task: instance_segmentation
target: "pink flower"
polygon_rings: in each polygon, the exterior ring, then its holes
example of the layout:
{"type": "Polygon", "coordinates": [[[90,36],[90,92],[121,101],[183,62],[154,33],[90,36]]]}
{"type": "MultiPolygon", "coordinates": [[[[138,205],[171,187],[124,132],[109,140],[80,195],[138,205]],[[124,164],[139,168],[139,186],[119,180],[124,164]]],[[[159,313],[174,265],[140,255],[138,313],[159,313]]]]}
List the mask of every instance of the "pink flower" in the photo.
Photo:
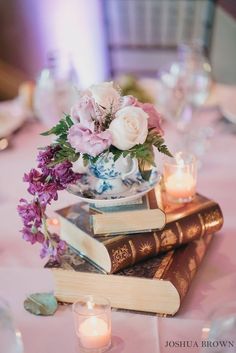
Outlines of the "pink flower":
{"type": "Polygon", "coordinates": [[[135,105],[143,109],[148,115],[149,116],[148,121],[148,128],[154,128],[158,134],[159,133],[161,135],[165,134],[161,126],[161,115],[156,109],[153,104],[149,103],[142,103],[138,102],[135,105]]]}
{"type": "Polygon", "coordinates": [[[95,100],[87,95],[85,95],[81,97],[79,101],[76,105],[72,107],[71,112],[71,117],[75,124],[79,122],[82,127],[93,130],[94,128],[94,120],[97,120],[96,115],[96,105],[95,100]]]}
{"type": "Polygon", "coordinates": [[[148,114],[148,128],[155,128],[156,131],[162,135],[164,134],[164,133],[161,127],[161,117],[160,113],[158,113],[153,104],[149,103],[140,103],[136,98],[131,95],[126,96],[122,97],[122,108],[124,108],[128,106],[133,106],[141,108],[144,112],[148,114]]]}
{"type": "Polygon", "coordinates": [[[79,123],[72,126],[69,130],[68,136],[68,140],[72,147],[75,148],[76,152],[85,153],[95,157],[105,150],[111,145],[112,141],[112,136],[110,132],[106,131],[98,133],[93,130],[86,128],[79,123]]]}
{"type": "Polygon", "coordinates": [[[122,99],[122,104],[121,108],[125,108],[124,107],[133,105],[134,106],[138,104],[138,100],[134,97],[131,95],[126,95],[128,96],[123,96],[122,99]]]}

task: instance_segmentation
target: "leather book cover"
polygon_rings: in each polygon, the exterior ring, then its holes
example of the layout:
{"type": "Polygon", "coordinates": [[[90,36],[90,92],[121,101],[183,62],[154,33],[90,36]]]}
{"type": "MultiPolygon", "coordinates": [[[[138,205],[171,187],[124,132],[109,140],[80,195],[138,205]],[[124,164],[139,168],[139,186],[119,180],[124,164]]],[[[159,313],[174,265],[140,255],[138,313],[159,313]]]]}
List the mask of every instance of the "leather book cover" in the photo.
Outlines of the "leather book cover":
{"type": "Polygon", "coordinates": [[[45,267],[52,269],[55,282],[55,295],[59,301],[66,302],[73,302],[78,294],[85,294],[88,289],[94,293],[100,294],[104,292],[111,302],[112,306],[116,308],[150,312],[154,312],[164,315],[174,315],[178,310],[182,301],[186,294],[212,239],[212,234],[207,234],[206,236],[194,241],[179,248],[141,262],[130,267],[117,272],[116,274],[104,274],[100,270],[78,255],[73,249],[69,249],[67,253],[62,256],[60,263],[52,260],[47,263],[45,267]],[[147,296],[151,290],[152,302],[147,304],[147,296]],[[117,282],[120,289],[118,294],[114,289],[117,282]],[[139,279],[145,279],[144,283],[140,284],[139,279]],[[140,291],[134,288],[136,286],[140,286],[140,291]],[[163,300],[163,307],[159,302],[163,300]],[[122,283],[122,277],[126,278],[122,283]],[[158,281],[159,287],[155,286],[158,281]],[[99,286],[97,285],[100,278],[99,286]],[[120,294],[122,291],[122,299],[120,294]]]}
{"type": "MultiPolygon", "coordinates": [[[[88,205],[82,203],[70,206],[56,212],[65,220],[73,224],[79,230],[86,234],[85,239],[83,237],[83,246],[87,237],[93,242],[95,251],[99,243],[104,246],[110,260],[110,268],[108,272],[114,273],[143,260],[173,249],[189,242],[220,230],[223,224],[223,216],[220,208],[218,204],[198,194],[192,203],[184,205],[177,205],[167,213],[167,219],[171,220],[166,225],[163,230],[147,232],[135,234],[125,234],[114,236],[107,234],[99,237],[93,233],[93,229],[90,222],[90,215],[88,205]]],[[[98,265],[104,269],[99,258],[94,259],[92,254],[89,252],[90,244],[86,247],[80,249],[80,242],[75,244],[74,239],[67,230],[65,240],[72,246],[98,265]]]]}

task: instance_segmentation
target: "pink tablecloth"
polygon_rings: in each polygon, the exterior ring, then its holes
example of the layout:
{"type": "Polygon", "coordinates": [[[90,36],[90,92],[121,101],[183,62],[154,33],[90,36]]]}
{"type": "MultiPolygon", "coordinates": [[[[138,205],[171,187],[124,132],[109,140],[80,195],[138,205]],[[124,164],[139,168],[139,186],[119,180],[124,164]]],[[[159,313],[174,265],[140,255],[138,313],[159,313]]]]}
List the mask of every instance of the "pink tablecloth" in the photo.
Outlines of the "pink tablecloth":
{"type": "MultiPolygon", "coordinates": [[[[228,133],[220,134],[219,131],[212,139],[208,154],[204,157],[203,166],[199,173],[199,179],[198,188],[200,192],[218,201],[222,207],[225,218],[224,228],[215,238],[195,278],[178,314],[173,318],[159,318],[153,316],[122,312],[113,312],[112,320],[113,334],[113,347],[111,352],[137,353],[182,352],[198,352],[200,348],[165,348],[166,341],[195,341],[200,342],[201,328],[208,315],[215,307],[235,299],[236,287],[235,222],[236,162],[235,154],[236,148],[236,135],[228,133]]],[[[44,129],[38,122],[26,127],[15,137],[13,148],[0,153],[0,216],[1,221],[0,244],[0,295],[6,298],[11,304],[17,325],[22,332],[25,348],[25,353],[73,353],[78,352],[73,326],[71,310],[70,306],[61,307],[53,317],[36,317],[23,310],[23,301],[27,294],[38,291],[53,291],[53,284],[50,272],[42,269],[43,264],[38,255],[39,248],[25,243],[21,238],[19,231],[21,224],[16,212],[16,207],[19,197],[26,197],[26,186],[21,182],[23,173],[35,165],[36,148],[46,144],[45,138],[38,135],[44,129]]],[[[61,194],[60,201],[53,206],[56,208],[77,201],[76,197],[65,192],[61,194]]]]}

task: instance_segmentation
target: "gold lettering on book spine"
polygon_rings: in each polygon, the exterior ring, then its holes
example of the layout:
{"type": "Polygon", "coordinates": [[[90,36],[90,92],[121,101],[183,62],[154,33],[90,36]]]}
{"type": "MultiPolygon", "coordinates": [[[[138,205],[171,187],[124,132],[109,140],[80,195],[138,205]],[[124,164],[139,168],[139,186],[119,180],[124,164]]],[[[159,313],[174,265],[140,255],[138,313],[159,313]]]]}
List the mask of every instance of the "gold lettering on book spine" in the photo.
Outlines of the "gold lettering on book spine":
{"type": "Polygon", "coordinates": [[[173,248],[174,245],[178,244],[178,236],[170,229],[165,229],[161,234],[161,250],[168,250],[172,248],[173,248]]]}
{"type": "Polygon", "coordinates": [[[176,226],[179,234],[179,244],[182,244],[183,240],[183,232],[181,227],[179,223],[180,222],[176,222],[176,226]]]}
{"type": "Polygon", "coordinates": [[[205,229],[206,231],[205,227],[205,223],[201,214],[199,213],[198,212],[198,216],[201,226],[201,238],[205,233],[205,229]]]}
{"type": "Polygon", "coordinates": [[[195,259],[198,265],[199,265],[206,251],[206,246],[209,241],[209,239],[205,240],[206,238],[205,236],[204,238],[197,242],[197,244],[195,248],[195,259]]]}
{"type": "Polygon", "coordinates": [[[136,260],[136,249],[132,241],[130,240],[129,239],[129,244],[131,249],[132,257],[132,264],[134,264],[136,260]]]}
{"type": "Polygon", "coordinates": [[[157,271],[156,272],[154,276],[154,278],[159,279],[161,279],[164,273],[169,267],[172,261],[173,261],[173,257],[174,251],[169,251],[169,253],[164,257],[159,266],[157,271]]]}
{"type": "Polygon", "coordinates": [[[115,272],[119,267],[120,269],[120,265],[133,255],[130,254],[130,251],[127,245],[125,243],[125,245],[114,250],[112,250],[112,267],[115,272]]]}
{"type": "Polygon", "coordinates": [[[156,232],[153,233],[153,234],[155,242],[156,252],[157,253],[159,253],[160,249],[160,239],[156,232]]]}
{"type": "Polygon", "coordinates": [[[206,232],[209,228],[210,229],[212,233],[213,232],[219,229],[219,224],[220,226],[223,222],[222,216],[218,209],[214,209],[209,212],[204,213],[203,217],[204,217],[205,224],[206,228],[206,232]]]}
{"type": "Polygon", "coordinates": [[[194,256],[190,258],[189,261],[188,265],[189,273],[191,280],[192,280],[195,274],[197,269],[197,265],[195,257],[194,256]]]}
{"type": "Polygon", "coordinates": [[[150,242],[146,241],[147,242],[142,242],[139,247],[139,252],[143,255],[147,255],[151,253],[152,251],[152,244],[150,242]]]}
{"type": "Polygon", "coordinates": [[[181,299],[182,298],[185,296],[185,295],[188,289],[190,283],[189,280],[182,276],[178,273],[175,274],[176,278],[178,287],[178,291],[181,299]]]}
{"type": "Polygon", "coordinates": [[[189,226],[186,230],[186,236],[188,240],[192,240],[191,239],[196,237],[197,235],[199,238],[200,233],[201,235],[202,226],[200,226],[196,224],[189,226]]]}

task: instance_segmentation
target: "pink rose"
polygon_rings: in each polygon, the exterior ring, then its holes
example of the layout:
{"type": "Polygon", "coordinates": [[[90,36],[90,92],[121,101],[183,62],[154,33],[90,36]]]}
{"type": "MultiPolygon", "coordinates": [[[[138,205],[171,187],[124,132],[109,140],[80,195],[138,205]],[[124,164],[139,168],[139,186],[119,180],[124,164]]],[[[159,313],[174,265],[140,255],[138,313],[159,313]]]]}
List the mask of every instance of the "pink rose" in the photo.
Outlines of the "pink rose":
{"type": "Polygon", "coordinates": [[[135,105],[141,108],[147,113],[149,117],[148,120],[148,128],[155,128],[156,132],[163,136],[164,132],[161,126],[161,124],[162,118],[161,120],[161,115],[156,109],[153,104],[149,103],[141,103],[139,102],[135,105]]]}
{"type": "Polygon", "coordinates": [[[107,131],[96,133],[92,130],[86,128],[79,123],[72,126],[69,130],[68,136],[68,140],[72,147],[75,148],[76,152],[85,153],[95,157],[105,150],[111,145],[112,141],[112,137],[111,132],[107,131]]]}
{"type": "Polygon", "coordinates": [[[94,127],[94,120],[98,120],[96,118],[96,105],[95,100],[87,95],[83,95],[80,99],[78,103],[72,107],[71,112],[71,117],[75,124],[79,122],[81,124],[80,125],[93,131],[94,127]]]}
{"type": "Polygon", "coordinates": [[[125,108],[124,107],[133,105],[134,106],[138,104],[138,102],[137,98],[136,98],[131,95],[126,95],[128,96],[123,96],[122,99],[122,104],[121,108],[125,108]]]}

